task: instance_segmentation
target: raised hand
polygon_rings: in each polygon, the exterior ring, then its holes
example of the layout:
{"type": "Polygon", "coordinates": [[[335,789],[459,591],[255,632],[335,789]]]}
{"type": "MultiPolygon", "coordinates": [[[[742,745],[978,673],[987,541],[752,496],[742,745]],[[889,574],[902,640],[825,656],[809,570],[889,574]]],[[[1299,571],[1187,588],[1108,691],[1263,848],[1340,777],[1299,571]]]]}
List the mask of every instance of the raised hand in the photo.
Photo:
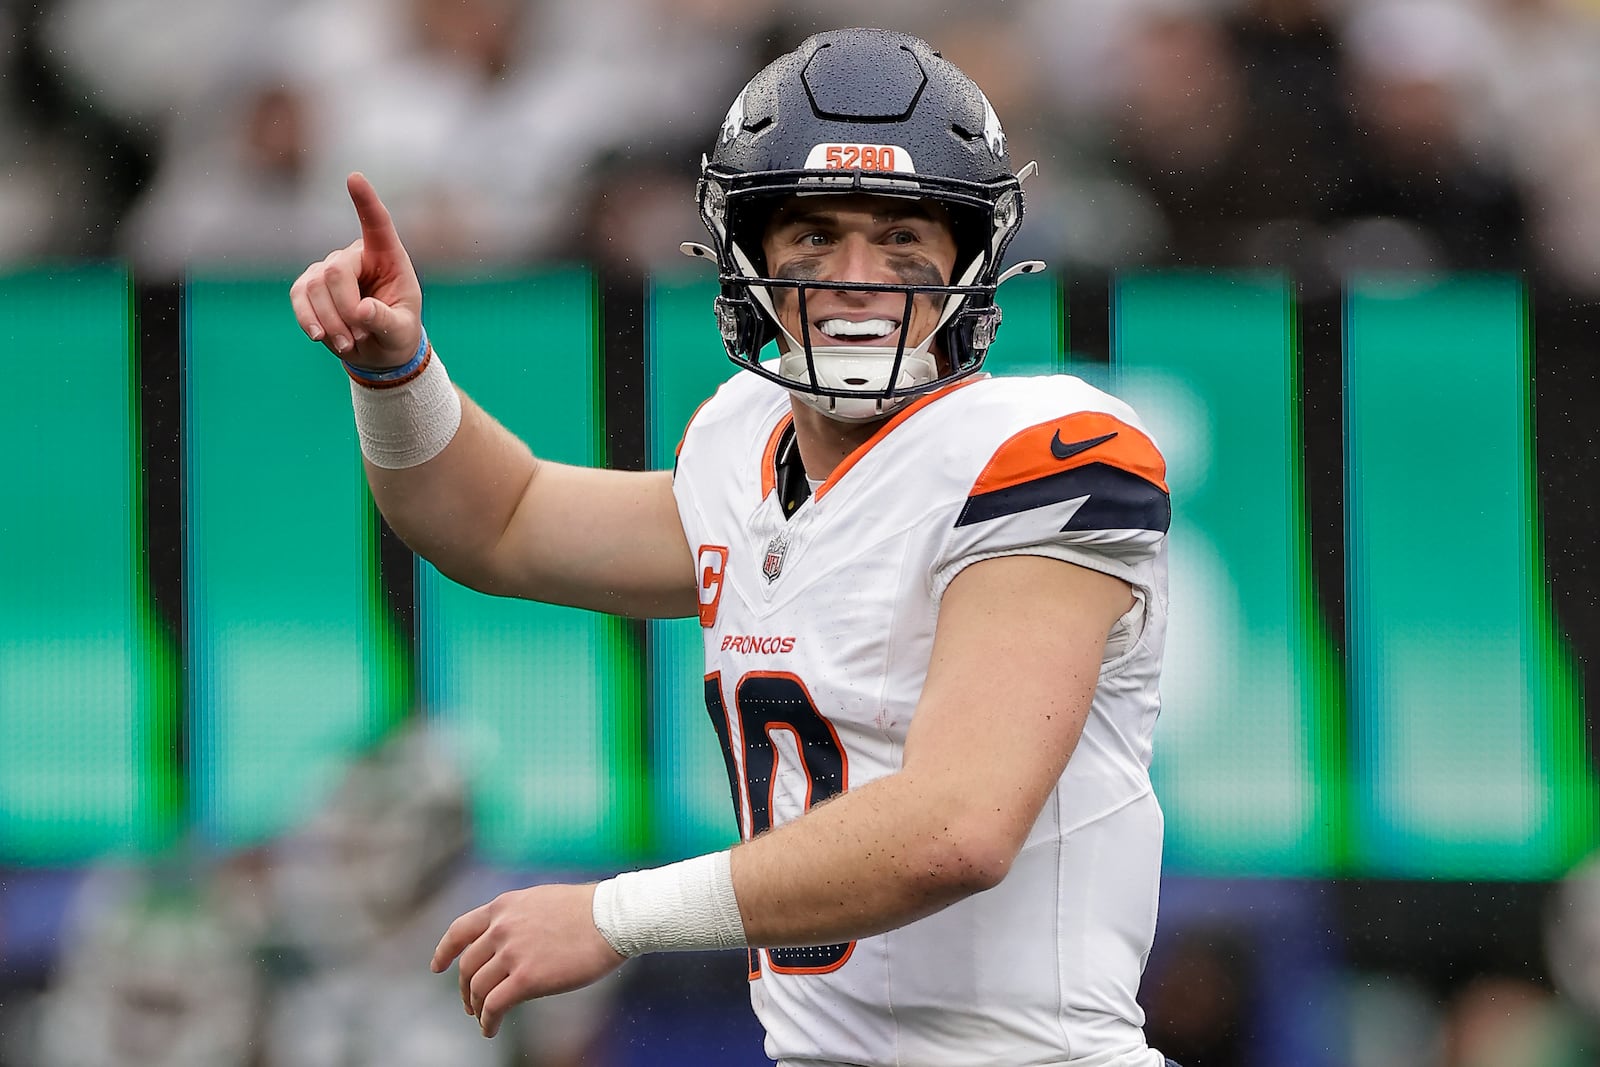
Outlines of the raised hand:
{"type": "Polygon", "coordinates": [[[361,226],[361,238],[308,267],[291,286],[290,297],[296,318],[309,338],[321,343],[336,355],[359,366],[378,370],[403,365],[414,356],[421,338],[421,286],[388,211],[370,182],[360,173],[352,173],[346,184],[361,226]]]}
{"type": "Polygon", "coordinates": [[[518,1002],[588,986],[624,963],[597,930],[592,919],[594,885],[548,884],[506,893],[454,920],[439,943],[431,963],[432,971],[441,972],[459,955],[459,985],[465,1011],[477,1018],[484,1037],[494,1037],[508,1010],[518,1002]]]}

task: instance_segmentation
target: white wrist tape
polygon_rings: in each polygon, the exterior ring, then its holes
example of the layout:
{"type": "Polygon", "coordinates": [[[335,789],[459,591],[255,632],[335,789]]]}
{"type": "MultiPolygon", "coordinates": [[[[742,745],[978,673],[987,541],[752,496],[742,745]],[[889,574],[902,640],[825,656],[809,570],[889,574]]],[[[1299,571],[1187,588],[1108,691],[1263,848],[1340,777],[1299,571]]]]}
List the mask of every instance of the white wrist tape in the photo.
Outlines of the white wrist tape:
{"type": "Polygon", "coordinates": [[[727,850],[652,869],[622,874],[598,884],[593,899],[593,918],[597,929],[618,954],[628,958],[652,951],[701,950],[744,947],[747,943],[731,876],[731,856],[727,850]]]}
{"type": "Polygon", "coordinates": [[[351,391],[356,426],[363,455],[376,466],[387,469],[401,469],[420,465],[443,451],[457,433],[461,420],[461,400],[435,351],[419,374],[403,384],[379,388],[351,379],[351,391]]]}

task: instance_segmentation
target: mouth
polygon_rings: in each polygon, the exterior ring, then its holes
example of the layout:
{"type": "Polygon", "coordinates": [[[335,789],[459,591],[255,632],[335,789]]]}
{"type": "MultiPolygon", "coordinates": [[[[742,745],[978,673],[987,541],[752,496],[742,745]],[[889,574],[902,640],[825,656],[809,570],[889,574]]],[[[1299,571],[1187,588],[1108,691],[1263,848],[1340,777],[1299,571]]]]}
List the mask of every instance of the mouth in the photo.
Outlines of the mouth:
{"type": "Polygon", "coordinates": [[[878,345],[895,336],[902,326],[898,320],[884,318],[873,318],[856,321],[835,317],[820,319],[814,323],[815,330],[833,342],[850,345],[878,345]]]}

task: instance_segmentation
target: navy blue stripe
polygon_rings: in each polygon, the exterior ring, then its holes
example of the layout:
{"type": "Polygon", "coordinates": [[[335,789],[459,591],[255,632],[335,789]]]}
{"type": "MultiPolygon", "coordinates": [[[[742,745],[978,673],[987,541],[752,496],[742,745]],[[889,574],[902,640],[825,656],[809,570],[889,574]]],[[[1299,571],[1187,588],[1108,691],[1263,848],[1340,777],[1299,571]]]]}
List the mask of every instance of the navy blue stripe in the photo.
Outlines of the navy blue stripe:
{"type": "Polygon", "coordinates": [[[969,497],[955,525],[966,526],[1085,496],[1089,497],[1062,530],[1138,529],[1166,532],[1170,527],[1171,512],[1169,495],[1159,487],[1128,471],[1099,462],[1067,469],[1013,486],[969,497]]]}

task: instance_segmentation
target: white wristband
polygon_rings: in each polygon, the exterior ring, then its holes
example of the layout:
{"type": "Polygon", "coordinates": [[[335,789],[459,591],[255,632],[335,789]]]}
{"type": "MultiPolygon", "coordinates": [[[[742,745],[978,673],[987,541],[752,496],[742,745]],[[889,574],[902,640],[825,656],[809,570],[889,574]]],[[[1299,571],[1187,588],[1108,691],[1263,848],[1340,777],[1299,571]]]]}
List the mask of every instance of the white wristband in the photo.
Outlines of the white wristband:
{"type": "Polygon", "coordinates": [[[727,850],[652,869],[622,874],[597,884],[593,900],[593,918],[597,929],[618,954],[628,958],[652,951],[701,950],[744,947],[747,943],[731,876],[731,855],[727,850]]]}
{"type": "Polygon", "coordinates": [[[387,469],[401,469],[419,465],[441,453],[457,433],[461,419],[461,401],[436,352],[432,352],[418,375],[402,384],[380,388],[351,379],[351,391],[356,426],[363,455],[376,466],[387,469]]]}

